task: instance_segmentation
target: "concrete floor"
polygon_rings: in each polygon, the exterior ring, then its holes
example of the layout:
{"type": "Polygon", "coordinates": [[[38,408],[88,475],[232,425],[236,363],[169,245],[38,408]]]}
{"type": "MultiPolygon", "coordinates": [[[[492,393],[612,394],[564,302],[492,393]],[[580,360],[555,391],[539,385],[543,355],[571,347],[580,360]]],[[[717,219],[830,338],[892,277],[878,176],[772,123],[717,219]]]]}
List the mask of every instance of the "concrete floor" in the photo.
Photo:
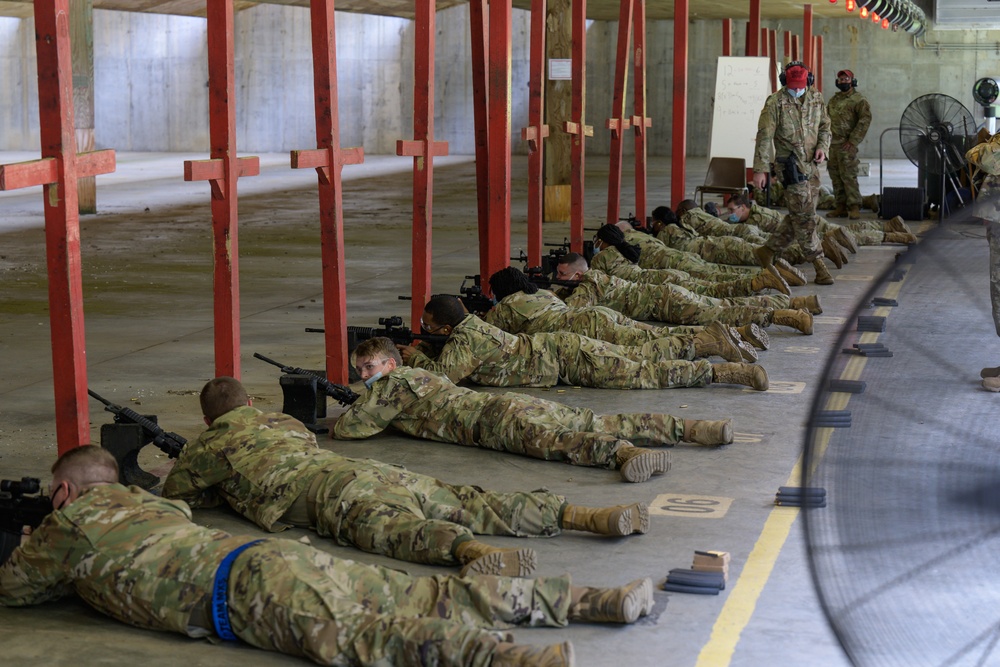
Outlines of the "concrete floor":
{"type": "MultiPolygon", "coordinates": [[[[863,247],[840,272],[835,286],[794,288],[796,296],[819,291],[825,307],[810,337],[772,326],[772,346],[759,360],[769,372],[773,389],[763,394],[734,387],[627,392],[566,387],[529,393],[602,412],[663,411],[690,418],[733,418],[738,442],[722,449],[680,445],[672,450],[673,470],[642,485],[623,484],[616,473],[392,436],[354,443],[321,440],[324,447],[351,456],[368,456],[453,481],[505,490],[547,488],[583,505],[606,505],[643,500],[658,508],[713,507],[707,514],[658,509],[648,535],[617,540],[576,533],[530,543],[539,552],[538,576],[570,572],[578,584],[611,585],[650,575],[659,586],[671,568],[689,568],[694,550],[713,549],[731,552],[730,583],[719,597],[657,592],[655,613],[632,627],[578,625],[563,629],[515,630],[518,641],[542,644],[573,640],[581,667],[616,664],[698,666],[821,665],[835,667],[848,664],[822,614],[809,576],[798,510],[771,505],[777,486],[796,483],[808,411],[826,360],[856,304],[903,246],[863,247]]],[[[165,428],[192,439],[202,430],[196,394],[213,373],[210,212],[207,184],[181,181],[183,159],[204,156],[121,154],[117,174],[98,178],[100,214],[83,219],[81,229],[89,386],[114,401],[156,416],[165,428]]],[[[262,175],[240,180],[240,249],[243,380],[261,409],[281,409],[277,369],[251,358],[255,351],[304,368],[322,366],[322,338],[302,329],[323,324],[315,175],[288,169],[288,155],[261,155],[262,175]]],[[[41,189],[0,195],[0,478],[46,477],[55,452],[41,189]]],[[[68,600],[23,610],[0,609],[0,643],[4,663],[134,665],[303,664],[300,659],[129,628],[95,613],[78,601],[68,600]]],[[[345,216],[349,323],[374,326],[378,316],[409,313],[396,297],[409,291],[410,160],[368,156],[364,166],[345,168],[345,216]]],[[[468,156],[437,159],[434,192],[434,291],[455,292],[463,276],[477,271],[474,165],[468,156]]],[[[600,223],[606,203],[607,161],[590,157],[587,166],[587,227],[600,223]]],[[[390,560],[313,539],[314,544],[339,556],[426,574],[442,569],[390,560]]],[[[525,164],[516,160],[512,249],[524,247],[525,164]]],[[[668,203],[670,161],[652,160],[649,179],[650,207],[668,203]]],[[[259,533],[252,525],[225,511],[200,511],[195,520],[239,533],[259,533]]],[[[916,186],[916,169],[906,160],[886,165],[885,185],[916,186]]],[[[146,447],[141,458],[144,467],[162,474],[170,465],[155,447],[146,447]]],[[[707,161],[693,158],[688,164],[689,193],[701,181],[707,161]]],[[[91,440],[98,443],[100,426],[112,420],[93,402],[91,440]]],[[[564,224],[547,224],[546,241],[561,241],[568,231],[564,224]]],[[[871,177],[860,179],[863,194],[878,191],[877,160],[871,177]]],[[[33,154],[0,154],[0,164],[32,158],[33,154]]],[[[631,176],[626,174],[624,202],[632,198],[631,176]]],[[[486,538],[499,546],[522,542],[514,539],[486,538]]]]}

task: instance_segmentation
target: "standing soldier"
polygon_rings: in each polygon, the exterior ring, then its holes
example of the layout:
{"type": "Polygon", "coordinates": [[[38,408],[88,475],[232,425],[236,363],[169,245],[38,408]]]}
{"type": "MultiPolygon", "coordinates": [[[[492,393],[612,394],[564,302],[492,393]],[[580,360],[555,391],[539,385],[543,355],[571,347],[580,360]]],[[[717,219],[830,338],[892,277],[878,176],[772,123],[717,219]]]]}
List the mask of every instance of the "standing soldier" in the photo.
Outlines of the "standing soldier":
{"type": "Polygon", "coordinates": [[[840,90],[829,100],[828,107],[832,136],[829,159],[828,171],[833,183],[835,206],[826,217],[837,218],[848,217],[853,220],[859,219],[862,200],[857,179],[859,167],[858,146],[865,137],[872,119],[869,102],[856,90],[857,80],[851,70],[842,70],[837,73],[836,87],[840,90]]]}
{"type": "Polygon", "coordinates": [[[787,65],[780,77],[783,88],[767,98],[759,118],[754,161],[754,187],[764,189],[773,162],[780,173],[784,188],[786,205],[789,212],[784,218],[778,231],[770,235],[766,244],[757,248],[755,253],[761,265],[773,271],[773,258],[797,241],[816,271],[815,283],[823,285],[833,284],[833,279],[823,261],[823,251],[815,232],[815,218],[817,191],[810,182],[811,178],[818,182],[818,165],[824,161],[831,142],[830,121],[822,95],[811,87],[814,77],[802,62],[794,61],[787,65]]]}

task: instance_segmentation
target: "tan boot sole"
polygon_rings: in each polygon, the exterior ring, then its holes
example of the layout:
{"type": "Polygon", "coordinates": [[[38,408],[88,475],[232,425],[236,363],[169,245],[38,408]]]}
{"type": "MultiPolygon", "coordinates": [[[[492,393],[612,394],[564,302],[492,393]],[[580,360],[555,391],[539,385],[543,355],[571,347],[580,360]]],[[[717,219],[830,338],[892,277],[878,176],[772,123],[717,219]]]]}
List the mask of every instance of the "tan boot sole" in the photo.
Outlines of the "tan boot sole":
{"type": "Polygon", "coordinates": [[[628,584],[631,588],[623,597],[620,609],[622,623],[630,624],[647,615],[651,612],[654,605],[652,579],[646,578],[628,584]]]}
{"type": "Polygon", "coordinates": [[[470,573],[512,577],[527,577],[533,573],[537,565],[537,554],[533,549],[527,548],[512,550],[498,551],[487,554],[466,564],[460,571],[460,576],[465,576],[470,573]]]}
{"type": "Polygon", "coordinates": [[[631,505],[623,507],[614,526],[609,526],[610,531],[609,534],[619,536],[626,536],[634,534],[644,534],[648,532],[649,528],[649,517],[648,506],[643,503],[636,503],[631,505]]]}
{"type": "Polygon", "coordinates": [[[639,483],[647,481],[654,474],[669,472],[671,466],[669,452],[663,451],[649,451],[629,459],[620,469],[621,476],[626,482],[639,483]]]}
{"type": "Polygon", "coordinates": [[[747,333],[744,337],[756,348],[760,350],[767,350],[769,347],[769,335],[762,327],[752,322],[743,329],[747,333]]]}
{"type": "Polygon", "coordinates": [[[805,274],[784,260],[779,259],[775,261],[774,267],[789,286],[802,286],[807,283],[805,274]]]}

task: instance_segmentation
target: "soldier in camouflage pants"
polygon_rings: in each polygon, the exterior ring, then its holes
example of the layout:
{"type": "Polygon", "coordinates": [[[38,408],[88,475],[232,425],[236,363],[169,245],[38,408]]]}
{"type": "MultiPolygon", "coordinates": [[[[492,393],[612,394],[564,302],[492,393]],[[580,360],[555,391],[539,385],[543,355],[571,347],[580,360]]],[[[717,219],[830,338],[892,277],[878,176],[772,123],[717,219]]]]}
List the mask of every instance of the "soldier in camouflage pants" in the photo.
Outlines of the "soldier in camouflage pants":
{"type": "Polygon", "coordinates": [[[215,636],[314,660],[323,665],[406,665],[498,667],[528,664],[569,665],[573,648],[567,643],[545,647],[514,645],[507,634],[489,631],[521,625],[565,627],[570,621],[631,622],[651,611],[652,583],[644,578],[615,590],[573,586],[568,576],[530,580],[488,576],[413,577],[398,571],[337,558],[301,542],[281,539],[255,540],[196,525],[186,504],[161,498],[139,488],[117,485],[118,469],[113,457],[100,447],[82,446],[65,453],[53,467],[53,511],[0,568],[0,606],[28,606],[75,593],[97,610],[135,627],[180,633],[194,638],[215,636]],[[227,579],[221,564],[227,557],[233,560],[227,579]]]}
{"type": "Polygon", "coordinates": [[[729,282],[756,275],[758,271],[757,267],[720,264],[707,261],[698,254],[672,248],[656,238],[653,234],[633,229],[627,221],[617,225],[622,231],[626,242],[639,247],[640,251],[638,266],[643,269],[672,269],[689,274],[693,278],[697,278],[712,282],[729,282]]]}
{"type": "Polygon", "coordinates": [[[858,147],[866,135],[872,120],[869,102],[856,89],[857,81],[850,69],[837,72],[836,86],[840,92],[836,93],[827,104],[832,136],[828,172],[833,184],[835,207],[827,217],[848,217],[859,220],[862,201],[857,179],[859,170],[858,147]]]}
{"type": "MultiPolygon", "coordinates": [[[[989,272],[992,315],[997,335],[1000,336],[1000,133],[996,133],[989,140],[975,146],[966,153],[966,159],[986,174],[980,187],[975,204],[975,215],[987,222],[987,236],[990,252],[989,272]]],[[[982,369],[983,387],[994,392],[1000,391],[1000,367],[987,367],[982,369]]]]}

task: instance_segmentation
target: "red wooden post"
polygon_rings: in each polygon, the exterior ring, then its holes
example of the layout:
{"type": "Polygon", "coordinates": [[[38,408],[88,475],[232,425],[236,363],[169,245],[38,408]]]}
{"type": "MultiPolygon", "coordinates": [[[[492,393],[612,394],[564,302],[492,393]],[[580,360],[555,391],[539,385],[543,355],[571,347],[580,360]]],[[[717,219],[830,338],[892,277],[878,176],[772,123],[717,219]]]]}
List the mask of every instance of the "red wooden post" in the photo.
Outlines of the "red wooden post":
{"type": "Polygon", "coordinates": [[[78,202],[78,179],[115,171],[115,155],[113,149],[77,154],[74,124],[70,33],[68,0],[35,0],[34,9],[38,77],[41,159],[0,166],[0,190],[10,190],[39,185],[43,187],[50,321],[50,332],[53,366],[57,446],[59,454],[90,442],[78,202]]]}
{"type": "Polygon", "coordinates": [[[434,59],[436,39],[435,0],[416,0],[414,82],[414,141],[397,141],[396,154],[402,156],[413,156],[413,198],[411,327],[417,332],[424,307],[431,295],[431,238],[433,187],[433,157],[448,155],[448,143],[434,141],[434,59]]]}
{"type": "MultiPolygon", "coordinates": [[[[747,53],[748,56],[758,56],[760,53],[759,39],[761,27],[761,0],[750,0],[749,15],[749,23],[747,53]]],[[[676,8],[675,10],[675,24],[676,22],[676,8]]]]}
{"type": "Polygon", "coordinates": [[[784,31],[783,35],[784,41],[784,46],[782,68],[783,69],[784,65],[795,59],[791,57],[792,51],[792,39],[790,31],[784,31]]]}
{"type": "MultiPolygon", "coordinates": [[[[674,6],[673,93],[672,163],[671,184],[671,202],[674,207],[685,198],[686,132],[687,101],[688,49],[688,23],[689,11],[688,0],[675,0],[674,6]]],[[[751,35],[758,35],[758,30],[752,28],[751,35]]],[[[752,4],[760,0],[752,0],[752,4]]]]}
{"type": "Polygon", "coordinates": [[[816,35],[814,38],[814,44],[815,82],[816,88],[819,92],[823,92],[823,78],[822,74],[823,70],[823,39],[821,35],[816,35]]]}
{"type": "Polygon", "coordinates": [[[528,266],[541,266],[544,178],[544,138],[549,135],[548,125],[544,123],[544,116],[546,29],[547,0],[532,0],[531,13],[530,34],[529,89],[528,127],[522,128],[521,139],[528,142],[528,200],[527,223],[527,248],[528,266]]]}
{"type": "Polygon", "coordinates": [[[792,35],[792,44],[791,61],[801,61],[800,50],[800,35],[792,35]]]}
{"type": "Polygon", "coordinates": [[[585,124],[586,88],[586,0],[573,0],[572,7],[572,89],[571,120],[564,123],[564,131],[574,136],[571,148],[571,213],[570,250],[579,253],[583,253],[585,149],[586,137],[593,136],[593,127],[585,124]]]}
{"type": "Polygon", "coordinates": [[[489,211],[488,236],[479,240],[487,245],[487,264],[481,274],[484,287],[490,275],[510,265],[511,158],[511,59],[512,11],[510,1],[494,1],[489,3],[489,91],[488,95],[489,211]]]}
{"type": "Polygon", "coordinates": [[[768,28],[761,28],[760,33],[760,56],[768,56],[769,52],[768,50],[769,46],[767,38],[768,28]]]}
{"type": "Polygon", "coordinates": [[[776,73],[778,64],[777,47],[776,30],[771,29],[769,32],[770,54],[770,72],[771,92],[773,93],[777,91],[777,85],[778,81],[776,73]]]}
{"type": "Polygon", "coordinates": [[[722,56],[731,56],[732,46],[732,19],[722,19],[722,56]]]}
{"type": "Polygon", "coordinates": [[[489,269],[489,257],[487,240],[489,236],[489,175],[488,80],[487,73],[488,51],[488,27],[487,0],[470,0],[471,46],[473,103],[475,135],[475,162],[477,189],[480,273],[485,275],[489,269]]]}
{"type": "Polygon", "coordinates": [[[207,7],[209,78],[209,100],[211,160],[184,161],[184,181],[206,180],[210,181],[214,255],[214,343],[216,376],[241,377],[240,348],[237,181],[239,177],[259,175],[259,157],[237,158],[236,141],[235,78],[233,28],[233,3],[229,0],[208,0],[207,7]]]}
{"type": "Polygon", "coordinates": [[[813,15],[811,4],[805,4],[803,18],[803,34],[802,38],[804,63],[807,68],[812,70],[813,66],[813,37],[812,33],[813,15]]]}
{"type": "Polygon", "coordinates": [[[625,106],[626,102],[625,91],[627,83],[628,66],[634,6],[632,0],[620,0],[620,11],[612,111],[614,116],[606,120],[606,126],[611,132],[611,139],[608,196],[606,222],[613,224],[618,221],[620,206],[622,161],[624,133],[631,125],[631,116],[626,116],[625,106]]]}
{"type": "Polygon", "coordinates": [[[317,142],[317,149],[291,151],[291,168],[314,168],[318,174],[326,362],[327,378],[342,385],[348,382],[349,369],[346,329],[346,283],[344,265],[343,207],[342,169],[344,165],[361,163],[364,159],[363,148],[341,149],[340,142],[338,104],[339,99],[336,54],[336,34],[334,0],[312,0],[310,5],[314,79],[314,96],[317,142]]]}
{"type": "Polygon", "coordinates": [[[646,56],[645,39],[646,35],[645,0],[634,0],[633,25],[634,50],[633,55],[634,79],[634,115],[631,120],[635,138],[634,150],[635,154],[635,216],[645,223],[647,199],[647,133],[645,129],[652,126],[652,119],[646,115],[646,56]]]}

